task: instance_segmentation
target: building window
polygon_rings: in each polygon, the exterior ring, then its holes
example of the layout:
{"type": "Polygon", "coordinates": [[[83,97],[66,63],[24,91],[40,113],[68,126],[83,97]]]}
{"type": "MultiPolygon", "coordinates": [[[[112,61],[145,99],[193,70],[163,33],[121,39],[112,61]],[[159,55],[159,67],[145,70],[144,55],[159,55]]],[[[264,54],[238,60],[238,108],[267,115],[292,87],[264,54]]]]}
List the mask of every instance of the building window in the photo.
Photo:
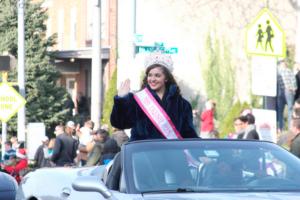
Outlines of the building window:
{"type": "MultiPolygon", "coordinates": [[[[87,3],[87,20],[86,27],[87,25],[86,30],[86,41],[91,42],[92,38],[93,20],[93,0],[88,0],[86,1],[87,3]]],[[[92,44],[87,44],[87,46],[89,46],[92,44]]]]}
{"type": "Polygon", "coordinates": [[[58,23],[57,22],[58,26],[58,32],[57,45],[59,50],[62,50],[63,49],[64,33],[64,10],[62,9],[60,9],[58,13],[58,19],[57,17],[58,23]]]}
{"type": "Polygon", "coordinates": [[[71,96],[72,98],[74,97],[76,93],[74,92],[76,92],[75,89],[76,89],[75,86],[76,82],[75,78],[66,78],[66,88],[68,92],[71,96]]]}
{"type": "Polygon", "coordinates": [[[77,37],[76,32],[77,32],[76,30],[77,22],[77,17],[76,8],[72,8],[71,10],[70,17],[70,48],[72,49],[76,49],[77,45],[77,39],[76,41],[77,37]]]}
{"type": "Polygon", "coordinates": [[[101,6],[101,39],[107,39],[108,37],[108,17],[109,13],[108,12],[109,8],[109,4],[108,0],[102,0],[101,3],[102,3],[101,6]]]}
{"type": "Polygon", "coordinates": [[[72,112],[73,112],[73,117],[76,113],[76,109],[75,109],[77,106],[77,101],[76,103],[77,95],[77,86],[76,79],[74,78],[66,78],[66,88],[72,99],[74,103],[75,107],[72,112]]]}
{"type": "MultiPolygon", "coordinates": [[[[96,1],[92,0],[87,0],[87,20],[86,27],[87,25],[86,31],[87,29],[86,36],[86,46],[90,47],[91,45],[92,47],[93,31],[93,22],[94,2],[96,1]]],[[[109,5],[108,0],[102,0],[101,3],[101,39],[103,40],[108,38],[108,15],[109,5]]]]}

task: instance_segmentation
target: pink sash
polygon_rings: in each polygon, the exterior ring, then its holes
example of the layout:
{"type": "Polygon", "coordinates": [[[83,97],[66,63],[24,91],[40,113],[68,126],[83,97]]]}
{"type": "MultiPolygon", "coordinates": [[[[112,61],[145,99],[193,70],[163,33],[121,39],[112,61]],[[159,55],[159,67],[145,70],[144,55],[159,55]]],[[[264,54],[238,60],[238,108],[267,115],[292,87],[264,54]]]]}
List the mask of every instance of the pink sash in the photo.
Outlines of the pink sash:
{"type": "MultiPolygon", "coordinates": [[[[179,132],[167,114],[164,110],[158,103],[147,88],[144,89],[134,94],[134,97],[136,101],[143,111],[155,126],[165,138],[170,139],[183,139],[179,132]]],[[[195,160],[188,150],[184,150],[187,160],[190,166],[198,167],[200,163],[198,162],[200,161],[195,160]]]]}
{"type": "Polygon", "coordinates": [[[136,101],[141,108],[154,125],[166,139],[182,139],[182,137],[171,120],[167,114],[164,110],[158,103],[147,88],[144,89],[134,94],[134,97],[136,101]]]}

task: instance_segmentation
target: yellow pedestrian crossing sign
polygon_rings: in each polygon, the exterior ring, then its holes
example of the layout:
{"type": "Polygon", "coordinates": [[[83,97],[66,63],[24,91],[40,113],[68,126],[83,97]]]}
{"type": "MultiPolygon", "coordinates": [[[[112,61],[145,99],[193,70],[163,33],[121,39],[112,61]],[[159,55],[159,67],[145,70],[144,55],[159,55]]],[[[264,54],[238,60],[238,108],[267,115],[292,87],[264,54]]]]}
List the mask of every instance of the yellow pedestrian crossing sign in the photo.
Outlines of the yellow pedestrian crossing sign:
{"type": "Polygon", "coordinates": [[[10,86],[6,83],[0,83],[0,120],[3,122],[7,122],[12,116],[16,114],[21,107],[25,105],[26,101],[14,88],[10,86]]]}
{"type": "Polygon", "coordinates": [[[285,57],[286,55],[285,34],[283,30],[275,18],[267,8],[263,8],[259,13],[252,23],[247,26],[246,35],[246,50],[247,54],[254,55],[260,55],[278,57],[285,57]]]}

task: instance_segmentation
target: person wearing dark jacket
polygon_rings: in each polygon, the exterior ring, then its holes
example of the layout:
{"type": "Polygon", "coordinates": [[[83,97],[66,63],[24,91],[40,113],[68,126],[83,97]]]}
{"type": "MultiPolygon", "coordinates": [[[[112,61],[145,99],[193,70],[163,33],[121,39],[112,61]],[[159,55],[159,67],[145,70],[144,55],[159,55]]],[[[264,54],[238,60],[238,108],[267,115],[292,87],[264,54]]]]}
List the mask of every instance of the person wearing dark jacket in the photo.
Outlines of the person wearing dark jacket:
{"type": "Polygon", "coordinates": [[[98,129],[98,130],[94,132],[93,137],[93,146],[91,151],[88,156],[87,162],[85,166],[93,166],[100,162],[100,157],[101,157],[103,152],[104,144],[107,140],[109,138],[109,134],[106,130],[102,129],[98,129]]]}
{"type": "Polygon", "coordinates": [[[295,63],[294,68],[295,70],[296,68],[297,72],[295,76],[296,80],[297,88],[295,94],[294,100],[296,101],[300,96],[300,63],[296,62],[298,63],[295,63]]]}
{"type": "Polygon", "coordinates": [[[49,139],[47,136],[44,136],[42,140],[42,144],[38,147],[35,153],[34,159],[35,163],[35,167],[39,168],[44,167],[50,167],[49,156],[50,158],[48,149],[49,139]]]}
{"type": "Polygon", "coordinates": [[[76,140],[74,138],[73,140],[72,134],[71,132],[67,132],[59,135],[56,137],[52,155],[51,160],[56,166],[67,166],[74,165],[74,158],[76,157],[77,145],[78,144],[76,140]]]}
{"type": "Polygon", "coordinates": [[[114,129],[114,131],[111,136],[111,138],[115,140],[120,148],[121,148],[122,144],[126,143],[127,141],[128,143],[129,138],[126,134],[124,130],[114,129]]]}
{"type": "Polygon", "coordinates": [[[260,140],[259,139],[259,135],[257,131],[256,132],[255,122],[255,118],[253,114],[249,113],[245,116],[241,116],[240,119],[241,119],[245,118],[246,124],[246,129],[245,127],[244,133],[238,135],[238,139],[260,140]]]}
{"type": "Polygon", "coordinates": [[[116,154],[120,151],[120,148],[115,140],[111,138],[107,138],[109,139],[104,143],[102,155],[100,159],[100,163],[99,164],[101,165],[106,164],[113,159],[116,154]]]}
{"type": "MultiPolygon", "coordinates": [[[[142,83],[141,90],[147,87],[151,94],[157,102],[169,117],[180,134],[182,138],[196,138],[198,137],[194,129],[192,113],[192,109],[190,103],[181,96],[179,88],[172,74],[173,64],[171,57],[166,54],[155,53],[147,57],[145,61],[145,68],[146,66],[145,76],[142,83]]],[[[138,104],[134,98],[134,94],[130,92],[130,80],[128,79],[122,82],[117,94],[114,98],[114,104],[110,119],[113,126],[119,129],[127,129],[131,128],[131,136],[129,141],[148,139],[152,139],[165,138],[154,125],[138,104]]]]}
{"type": "Polygon", "coordinates": [[[299,118],[296,118],[292,119],[292,121],[291,130],[294,136],[292,140],[291,141],[290,148],[290,152],[292,153],[299,158],[300,158],[300,120],[299,118]]]}

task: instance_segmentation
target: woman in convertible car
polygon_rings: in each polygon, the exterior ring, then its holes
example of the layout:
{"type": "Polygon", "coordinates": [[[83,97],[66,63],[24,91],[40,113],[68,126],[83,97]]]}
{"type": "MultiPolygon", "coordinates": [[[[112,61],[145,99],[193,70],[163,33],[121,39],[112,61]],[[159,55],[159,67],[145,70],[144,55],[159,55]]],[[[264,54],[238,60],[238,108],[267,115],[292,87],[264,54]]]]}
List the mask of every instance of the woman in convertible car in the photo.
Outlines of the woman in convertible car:
{"type": "Polygon", "coordinates": [[[131,128],[131,136],[129,141],[148,139],[169,138],[196,138],[198,137],[194,129],[192,115],[192,111],[190,103],[182,97],[180,90],[172,74],[173,66],[173,62],[170,55],[157,52],[155,52],[146,57],[145,62],[145,76],[142,82],[141,90],[136,93],[130,92],[130,80],[128,79],[122,82],[117,94],[114,98],[114,104],[110,119],[113,126],[119,129],[126,129],[131,128]],[[173,136],[168,137],[169,131],[174,132],[173,136]],[[153,107],[148,105],[156,105],[157,109],[153,111],[153,107]],[[141,96],[137,97],[139,92],[144,92],[141,96]],[[146,99],[144,99],[144,94],[146,94],[146,99]],[[167,123],[160,123],[164,121],[167,123]]]}

